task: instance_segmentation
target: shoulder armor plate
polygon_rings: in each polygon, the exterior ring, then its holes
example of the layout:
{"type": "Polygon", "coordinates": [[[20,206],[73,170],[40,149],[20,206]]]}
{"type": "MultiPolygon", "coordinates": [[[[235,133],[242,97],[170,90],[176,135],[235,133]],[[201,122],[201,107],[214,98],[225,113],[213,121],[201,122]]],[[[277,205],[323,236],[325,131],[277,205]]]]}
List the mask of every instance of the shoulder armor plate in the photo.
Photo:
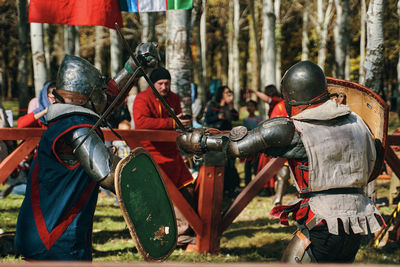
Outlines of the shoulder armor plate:
{"type": "Polygon", "coordinates": [[[100,118],[98,114],[91,110],[80,106],[68,104],[56,103],[49,106],[47,116],[47,121],[50,122],[65,116],[79,114],[92,116],[98,119],[100,118]]]}

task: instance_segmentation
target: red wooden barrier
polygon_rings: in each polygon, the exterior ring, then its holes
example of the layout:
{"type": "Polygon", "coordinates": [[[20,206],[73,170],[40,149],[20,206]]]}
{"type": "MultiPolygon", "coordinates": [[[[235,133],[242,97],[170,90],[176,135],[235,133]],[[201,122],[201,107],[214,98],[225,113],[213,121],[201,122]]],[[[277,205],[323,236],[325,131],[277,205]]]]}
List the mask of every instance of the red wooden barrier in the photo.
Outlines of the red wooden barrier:
{"type": "MultiPolygon", "coordinates": [[[[168,267],[230,267],[283,267],[289,265],[282,263],[275,263],[271,264],[261,263],[211,263],[174,263],[170,262],[158,263],[142,263],[138,262],[128,263],[115,263],[81,262],[25,262],[21,263],[0,263],[0,267],[67,267],[132,267],[157,267],[161,266],[168,267]]],[[[333,264],[318,264],[319,267],[333,267],[333,264]]],[[[384,265],[373,264],[369,264],[368,267],[378,267],[384,265]]],[[[309,267],[316,266],[315,264],[303,264],[304,267],[309,267]]],[[[397,267],[398,265],[385,264],[384,267],[397,267]]],[[[340,267],[347,267],[351,264],[341,264],[340,267]]]]}
{"type": "MultiPolygon", "coordinates": [[[[170,194],[171,199],[174,204],[188,221],[197,235],[197,240],[196,245],[190,247],[189,249],[199,252],[217,253],[220,247],[219,242],[222,231],[226,229],[247,205],[256,194],[262,189],[267,177],[273,177],[285,161],[281,159],[273,159],[264,168],[248,186],[238,197],[225,215],[221,214],[221,206],[223,191],[224,168],[213,166],[202,166],[197,179],[198,205],[197,212],[192,208],[169,178],[163,173],[166,186],[170,194]]],[[[23,129],[13,128],[2,128],[0,131],[0,140],[24,140],[7,158],[0,163],[0,183],[3,183],[28,153],[32,151],[39,142],[45,129],[27,128],[23,129]]],[[[144,140],[162,142],[175,142],[179,133],[174,131],[158,130],[116,130],[127,143],[132,148],[140,146],[140,140],[144,140]]],[[[120,140],[109,130],[103,130],[104,135],[106,140],[110,141],[115,140],[120,140]]]]}

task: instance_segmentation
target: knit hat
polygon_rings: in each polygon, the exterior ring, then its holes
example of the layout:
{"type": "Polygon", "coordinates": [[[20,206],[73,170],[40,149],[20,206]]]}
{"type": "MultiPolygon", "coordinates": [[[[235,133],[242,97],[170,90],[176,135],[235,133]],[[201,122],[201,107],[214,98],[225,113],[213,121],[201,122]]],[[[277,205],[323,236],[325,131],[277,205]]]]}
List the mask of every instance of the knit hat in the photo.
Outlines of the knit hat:
{"type": "Polygon", "coordinates": [[[150,80],[154,83],[156,83],[158,80],[165,79],[171,80],[171,76],[168,70],[162,67],[158,67],[151,72],[150,76],[150,80]]]}

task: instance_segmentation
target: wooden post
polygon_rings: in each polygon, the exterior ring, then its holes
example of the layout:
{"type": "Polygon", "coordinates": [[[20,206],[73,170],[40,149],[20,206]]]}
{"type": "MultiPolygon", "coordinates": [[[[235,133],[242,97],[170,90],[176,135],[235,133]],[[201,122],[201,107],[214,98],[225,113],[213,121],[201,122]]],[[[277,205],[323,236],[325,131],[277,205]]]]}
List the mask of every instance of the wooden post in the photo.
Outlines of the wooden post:
{"type": "Polygon", "coordinates": [[[195,245],[190,245],[187,247],[187,251],[194,251],[202,253],[211,253],[215,254],[219,252],[220,246],[220,233],[219,231],[221,223],[221,207],[223,195],[224,177],[225,155],[221,152],[208,152],[203,156],[204,160],[204,163],[201,167],[197,178],[195,192],[198,198],[198,214],[203,222],[204,227],[202,235],[197,235],[195,245]]]}

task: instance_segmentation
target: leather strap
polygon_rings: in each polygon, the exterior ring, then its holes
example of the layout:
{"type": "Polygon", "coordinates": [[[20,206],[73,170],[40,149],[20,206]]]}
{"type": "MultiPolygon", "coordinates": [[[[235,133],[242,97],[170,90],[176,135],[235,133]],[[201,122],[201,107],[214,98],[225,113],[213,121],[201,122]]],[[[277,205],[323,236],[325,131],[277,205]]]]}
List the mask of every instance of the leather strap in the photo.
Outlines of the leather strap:
{"type": "Polygon", "coordinates": [[[332,189],[324,190],[320,191],[308,192],[304,193],[300,193],[300,197],[303,198],[309,198],[321,195],[343,194],[363,194],[363,190],[360,188],[336,188],[332,189]]]}
{"type": "Polygon", "coordinates": [[[58,96],[61,96],[64,101],[64,103],[69,104],[77,105],[80,106],[84,105],[88,102],[89,98],[86,96],[82,94],[74,92],[68,91],[61,89],[56,89],[55,91],[58,96]]]}

